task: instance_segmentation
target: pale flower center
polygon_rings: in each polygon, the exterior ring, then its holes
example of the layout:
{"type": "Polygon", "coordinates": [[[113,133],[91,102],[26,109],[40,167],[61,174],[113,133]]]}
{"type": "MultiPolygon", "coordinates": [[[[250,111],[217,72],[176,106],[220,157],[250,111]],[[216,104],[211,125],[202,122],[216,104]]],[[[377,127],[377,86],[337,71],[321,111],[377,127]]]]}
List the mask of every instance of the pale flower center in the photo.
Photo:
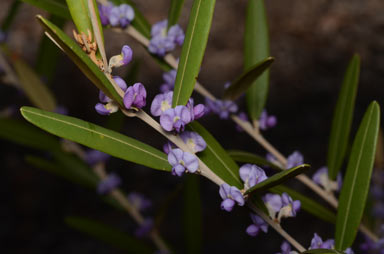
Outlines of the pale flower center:
{"type": "Polygon", "coordinates": [[[161,111],[163,112],[171,108],[171,107],[168,102],[169,101],[165,100],[161,102],[161,111]]]}

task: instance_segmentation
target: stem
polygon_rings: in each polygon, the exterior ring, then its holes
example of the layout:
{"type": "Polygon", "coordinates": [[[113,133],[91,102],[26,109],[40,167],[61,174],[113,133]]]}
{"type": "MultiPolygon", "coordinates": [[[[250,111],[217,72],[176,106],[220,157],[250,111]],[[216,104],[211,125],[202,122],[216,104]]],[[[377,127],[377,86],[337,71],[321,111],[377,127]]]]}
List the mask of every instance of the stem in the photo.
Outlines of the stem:
{"type": "Polygon", "coordinates": [[[277,232],[290,243],[293,247],[297,249],[300,253],[306,251],[306,249],[298,242],[283,229],[280,224],[277,223],[267,216],[263,211],[259,209],[254,205],[252,203],[248,203],[249,207],[256,213],[273,228],[277,232]]]}

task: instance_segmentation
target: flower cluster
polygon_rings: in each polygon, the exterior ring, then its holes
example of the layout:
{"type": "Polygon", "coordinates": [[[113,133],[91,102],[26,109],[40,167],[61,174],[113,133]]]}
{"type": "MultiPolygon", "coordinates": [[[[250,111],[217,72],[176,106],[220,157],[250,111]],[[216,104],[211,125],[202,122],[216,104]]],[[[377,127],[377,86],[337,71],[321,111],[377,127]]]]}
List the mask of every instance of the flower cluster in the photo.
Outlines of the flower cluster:
{"type": "Polygon", "coordinates": [[[260,116],[259,121],[259,126],[261,130],[266,130],[273,127],[277,124],[277,119],[276,117],[272,115],[268,115],[266,110],[263,110],[260,116]]]}
{"type": "MultiPolygon", "coordinates": [[[[311,245],[309,248],[310,250],[315,249],[334,249],[334,239],[329,239],[325,241],[323,241],[321,237],[317,234],[315,233],[313,238],[311,241],[311,245]]],[[[343,252],[347,254],[352,254],[354,253],[352,249],[350,248],[348,248],[343,252]]]]}
{"type": "Polygon", "coordinates": [[[151,39],[148,48],[150,52],[159,56],[163,56],[167,53],[171,51],[178,45],[182,45],[184,41],[185,36],[183,31],[179,25],[174,25],[167,29],[168,24],[168,20],[163,20],[153,25],[151,31],[151,39]]]}
{"type": "Polygon", "coordinates": [[[109,193],[120,186],[121,184],[121,179],[118,175],[114,173],[110,173],[106,178],[99,182],[98,186],[97,187],[97,192],[102,195],[108,194],[109,193]]]}
{"type": "Polygon", "coordinates": [[[294,217],[295,217],[301,206],[301,202],[298,200],[293,201],[293,200],[287,193],[283,193],[282,195],[268,193],[263,197],[264,203],[265,203],[269,213],[269,216],[276,221],[279,222],[281,221],[281,218],[294,217]]]}
{"type": "Polygon", "coordinates": [[[207,111],[212,112],[218,115],[222,119],[228,119],[230,114],[233,114],[237,112],[238,108],[238,107],[233,101],[227,100],[218,100],[218,99],[213,101],[213,100],[206,98],[206,103],[207,111]]]}
{"type": "Polygon", "coordinates": [[[99,11],[101,23],[104,25],[119,26],[123,28],[127,27],[132,21],[134,18],[135,14],[133,9],[130,5],[126,4],[122,4],[116,7],[113,3],[109,2],[105,5],[101,4],[99,6],[99,11]]]}
{"type": "Polygon", "coordinates": [[[322,167],[316,171],[312,178],[314,182],[321,186],[328,192],[339,191],[342,185],[342,180],[341,173],[338,174],[337,179],[336,181],[333,181],[329,178],[328,173],[328,168],[326,167],[322,167]]]}
{"type": "Polygon", "coordinates": [[[163,73],[163,79],[164,83],[160,86],[160,91],[163,93],[165,93],[173,90],[176,78],[177,71],[175,70],[170,70],[170,71],[163,73]]]}
{"type": "Polygon", "coordinates": [[[249,235],[254,237],[255,236],[260,232],[260,230],[267,234],[268,230],[268,225],[262,218],[255,214],[251,213],[250,212],[251,221],[252,219],[252,224],[247,227],[246,232],[249,235]]]}
{"type": "Polygon", "coordinates": [[[173,91],[168,92],[156,95],[152,102],[150,111],[153,116],[160,116],[160,123],[163,129],[167,131],[174,131],[177,133],[183,132],[186,125],[194,120],[199,118],[203,116],[205,111],[204,105],[200,104],[194,106],[194,102],[192,98],[190,98],[186,106],[180,105],[173,108],[171,107],[172,103],[173,91]]]}

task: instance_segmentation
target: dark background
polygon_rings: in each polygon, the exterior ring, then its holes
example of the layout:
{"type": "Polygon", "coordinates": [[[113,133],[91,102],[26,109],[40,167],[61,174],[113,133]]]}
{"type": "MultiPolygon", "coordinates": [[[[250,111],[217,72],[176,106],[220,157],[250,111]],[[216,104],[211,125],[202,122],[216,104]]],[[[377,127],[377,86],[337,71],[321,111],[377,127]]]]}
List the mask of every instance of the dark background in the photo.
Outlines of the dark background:
{"type": "MultiPolygon", "coordinates": [[[[361,74],[352,133],[354,134],[365,110],[373,99],[382,104],[384,96],[384,26],[383,3],[379,0],[292,0],[288,1],[268,0],[266,4],[269,18],[271,54],[276,59],[271,69],[271,82],[267,110],[278,117],[278,126],[264,134],[283,154],[288,155],[296,149],[304,153],[305,161],[313,166],[310,175],[325,162],[329,131],[334,107],[347,63],[355,52],[361,55],[361,74]]],[[[100,201],[95,192],[89,191],[26,164],[24,160],[24,155],[38,152],[4,141],[0,141],[0,158],[2,162],[0,192],[0,253],[121,253],[116,249],[69,228],[64,222],[64,218],[69,215],[87,216],[108,223],[128,232],[135,230],[132,220],[125,214],[114,210],[100,201]]],[[[217,2],[210,36],[199,80],[217,96],[221,96],[224,83],[235,79],[242,72],[243,37],[246,1],[221,0],[217,2]]],[[[202,185],[204,244],[204,253],[274,253],[280,250],[281,239],[271,228],[269,233],[251,239],[244,231],[250,222],[246,209],[237,208],[230,214],[219,209],[220,200],[217,187],[204,179],[202,185]]],[[[154,201],[153,215],[173,191],[179,194],[159,230],[165,238],[182,253],[182,196],[177,190],[183,179],[112,158],[108,164],[108,170],[118,172],[123,178],[125,191],[140,191],[154,201]]],[[[102,124],[107,121],[93,110],[98,100],[98,91],[66,56],[61,55],[52,87],[59,103],[69,109],[69,114],[94,123],[102,124]]],[[[11,29],[8,42],[10,49],[23,56],[32,66],[35,62],[38,45],[43,32],[34,18],[36,14],[45,12],[24,3],[11,29]]],[[[127,36],[105,31],[108,56],[118,54],[123,44],[129,44],[134,50],[134,59],[140,59],[142,68],[137,79],[147,87],[150,100],[155,96],[162,81],[160,69],[138,43],[127,36]]],[[[201,121],[226,148],[235,148],[265,155],[265,151],[244,133],[237,133],[232,122],[219,120],[217,116],[211,116],[201,121]]],[[[309,245],[314,232],[319,232],[323,238],[332,238],[333,227],[314,218],[304,212],[300,212],[297,219],[287,219],[282,225],[305,246],[309,245]]],[[[160,148],[164,140],[148,127],[134,119],[126,119],[123,132],[160,148]]],[[[144,1],[136,1],[139,7],[152,23],[166,18],[169,0],[144,1]]],[[[0,84],[1,108],[11,105],[18,107],[30,104],[18,91],[0,84]]],[[[185,30],[192,1],[186,1],[180,24],[185,30]]],[[[0,4],[0,20],[4,18],[12,1],[2,0],[0,4]]],[[[311,195],[303,186],[292,181],[296,188],[311,195]]],[[[66,32],[71,32],[73,25],[67,23],[66,32]]],[[[123,76],[129,67],[119,71],[123,76]]],[[[17,112],[14,117],[20,118],[17,112]]]]}

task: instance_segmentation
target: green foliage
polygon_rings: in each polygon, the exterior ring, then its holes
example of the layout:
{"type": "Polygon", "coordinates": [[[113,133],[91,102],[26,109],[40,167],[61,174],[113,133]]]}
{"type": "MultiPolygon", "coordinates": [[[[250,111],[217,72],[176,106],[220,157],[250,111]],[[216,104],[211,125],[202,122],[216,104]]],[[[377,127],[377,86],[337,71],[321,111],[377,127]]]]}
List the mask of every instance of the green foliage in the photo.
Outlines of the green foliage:
{"type": "MultiPolygon", "coordinates": [[[[264,5],[264,0],[249,0],[247,9],[246,20],[244,44],[244,69],[247,70],[251,67],[269,56],[269,39],[268,32],[267,17],[264,5]]],[[[248,111],[249,115],[253,120],[257,120],[265,106],[268,93],[269,79],[269,70],[266,70],[252,85],[246,94],[248,111]]]]}
{"type": "Polygon", "coordinates": [[[10,28],[15,18],[20,6],[21,2],[18,0],[14,0],[10,8],[9,9],[8,13],[5,19],[4,20],[1,25],[1,29],[3,32],[7,32],[10,28]]]}
{"type": "Polygon", "coordinates": [[[229,100],[235,100],[240,97],[243,93],[247,91],[250,86],[268,69],[273,62],[275,58],[269,57],[264,60],[258,63],[251,67],[247,70],[238,78],[225,90],[223,98],[229,100]]]}
{"type": "Polygon", "coordinates": [[[205,50],[207,42],[213,15],[215,4],[215,0],[194,0],[189,20],[189,22],[180,58],[174,89],[172,107],[179,105],[186,105],[192,93],[199,73],[205,50]]]}
{"type": "Polygon", "coordinates": [[[29,107],[22,107],[21,112],[25,119],[39,127],[57,136],[71,140],[97,150],[110,154],[115,157],[159,170],[171,171],[171,167],[165,154],[154,148],[141,142],[123,135],[114,131],[109,130],[94,124],[78,119],[29,107]]]}
{"type": "Polygon", "coordinates": [[[178,23],[178,20],[179,18],[184,4],[184,0],[171,0],[171,4],[169,9],[168,18],[168,29],[172,26],[178,23]]]}
{"type": "Polygon", "coordinates": [[[66,0],[72,19],[78,31],[78,33],[83,33],[87,36],[89,31],[92,35],[93,34],[93,30],[92,25],[89,14],[88,5],[88,1],[86,0],[66,0]]]}
{"type": "Polygon", "coordinates": [[[22,0],[25,2],[47,11],[47,12],[66,19],[71,19],[71,15],[66,5],[60,2],[51,0],[22,0]]]}
{"type": "Polygon", "coordinates": [[[346,249],[352,245],[356,236],[363,214],[369,189],[374,160],[379,129],[380,121],[380,109],[378,103],[374,101],[369,106],[360,125],[353,143],[351,152],[344,181],[339,200],[339,206],[337,214],[337,218],[335,236],[335,245],[336,249],[346,249]]]}
{"type": "Polygon", "coordinates": [[[349,137],[353,116],[356,95],[357,91],[360,69],[360,59],[358,55],[354,55],[350,62],[347,70],[344,79],[336,106],[333,119],[329,143],[327,162],[329,177],[333,180],[335,180],[342,165],[349,141],[349,137]]]}
{"type": "Polygon", "coordinates": [[[144,243],[138,240],[133,238],[129,235],[113,227],[97,221],[83,217],[73,216],[65,218],[65,222],[71,227],[86,234],[91,236],[119,249],[123,250],[128,253],[149,253],[147,254],[153,253],[153,250],[144,243]]]}
{"type": "Polygon", "coordinates": [[[251,188],[246,191],[245,194],[251,194],[255,192],[261,192],[270,189],[270,188],[285,182],[290,179],[302,173],[310,168],[310,165],[306,164],[305,164],[286,170],[285,170],[275,174],[267,179],[257,184],[251,188]]]}
{"type": "Polygon", "coordinates": [[[202,213],[200,193],[200,181],[199,176],[190,174],[186,176],[184,183],[184,221],[184,236],[186,249],[186,253],[194,254],[195,253],[202,253],[202,234],[203,233],[202,226],[202,213]]]}
{"type": "Polygon", "coordinates": [[[280,167],[273,163],[258,155],[250,153],[245,151],[237,150],[227,150],[228,154],[230,155],[232,159],[239,162],[255,164],[261,166],[267,166],[280,171],[285,170],[285,169],[280,167]]]}

